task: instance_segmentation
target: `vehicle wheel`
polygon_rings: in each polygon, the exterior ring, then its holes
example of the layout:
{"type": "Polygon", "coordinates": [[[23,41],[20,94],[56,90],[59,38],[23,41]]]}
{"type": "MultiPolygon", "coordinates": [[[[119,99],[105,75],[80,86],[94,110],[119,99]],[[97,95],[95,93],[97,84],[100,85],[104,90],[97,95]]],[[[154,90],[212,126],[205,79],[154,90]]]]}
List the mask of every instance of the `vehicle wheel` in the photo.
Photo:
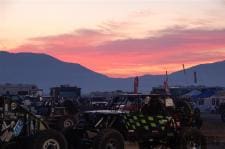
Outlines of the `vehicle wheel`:
{"type": "Polygon", "coordinates": [[[66,139],[68,143],[68,148],[71,149],[85,149],[84,145],[83,144],[82,139],[84,134],[82,132],[74,130],[74,129],[69,128],[64,130],[62,131],[64,132],[62,132],[66,139]]]}
{"type": "Polygon", "coordinates": [[[185,130],[182,135],[181,137],[180,148],[183,149],[204,149],[208,148],[206,146],[206,140],[202,133],[197,129],[190,128],[190,129],[185,130]]]}
{"type": "Polygon", "coordinates": [[[225,112],[222,112],[221,115],[221,119],[224,123],[225,121],[225,112]]]}
{"type": "Polygon", "coordinates": [[[56,131],[52,130],[45,130],[40,132],[34,136],[33,136],[31,141],[29,141],[28,149],[68,149],[67,143],[65,137],[60,133],[56,131]]]}
{"type": "Polygon", "coordinates": [[[3,144],[0,144],[0,149],[10,149],[11,147],[7,145],[3,144]]]}
{"type": "Polygon", "coordinates": [[[112,129],[104,129],[106,130],[102,130],[97,136],[94,141],[94,149],[124,149],[124,139],[121,133],[116,130],[112,129]]]}

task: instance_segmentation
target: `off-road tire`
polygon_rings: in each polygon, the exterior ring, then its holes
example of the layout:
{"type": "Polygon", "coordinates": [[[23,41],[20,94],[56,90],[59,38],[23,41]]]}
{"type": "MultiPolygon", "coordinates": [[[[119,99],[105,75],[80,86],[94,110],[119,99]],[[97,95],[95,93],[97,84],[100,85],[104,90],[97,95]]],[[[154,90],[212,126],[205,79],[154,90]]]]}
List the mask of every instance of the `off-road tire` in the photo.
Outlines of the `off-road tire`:
{"type": "Polygon", "coordinates": [[[27,148],[28,149],[47,149],[49,148],[45,148],[50,145],[48,144],[55,146],[56,148],[54,149],[68,149],[67,141],[66,140],[64,136],[60,133],[54,130],[44,130],[46,131],[42,131],[31,137],[31,140],[27,140],[29,141],[27,148]]]}
{"type": "Polygon", "coordinates": [[[197,129],[192,128],[189,128],[185,129],[182,133],[182,134],[180,138],[179,147],[177,148],[182,149],[190,149],[189,145],[190,146],[192,144],[196,144],[197,146],[196,148],[202,149],[206,149],[207,147],[206,143],[206,139],[201,132],[197,129]]]}
{"type": "Polygon", "coordinates": [[[62,131],[62,132],[66,139],[68,143],[68,149],[86,149],[86,146],[84,146],[83,142],[82,138],[84,134],[82,133],[83,131],[82,132],[74,130],[75,129],[68,128],[62,131]]]}
{"type": "Polygon", "coordinates": [[[110,149],[111,144],[114,148],[115,149],[124,149],[124,142],[125,142],[123,137],[121,133],[119,131],[112,129],[105,129],[103,130],[98,134],[94,140],[93,148],[96,149],[110,149]]]}

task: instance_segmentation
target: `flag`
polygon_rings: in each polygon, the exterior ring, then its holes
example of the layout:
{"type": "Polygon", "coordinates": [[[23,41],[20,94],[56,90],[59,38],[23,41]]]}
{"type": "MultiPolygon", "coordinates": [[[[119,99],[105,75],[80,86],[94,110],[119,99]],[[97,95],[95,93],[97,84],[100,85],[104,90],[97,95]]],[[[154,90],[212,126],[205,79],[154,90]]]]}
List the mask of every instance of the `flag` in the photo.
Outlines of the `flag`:
{"type": "Polygon", "coordinates": [[[168,82],[168,71],[166,69],[166,82],[168,82]]]}
{"type": "Polygon", "coordinates": [[[186,73],[186,71],[184,63],[183,65],[183,71],[185,75],[186,73]]]}

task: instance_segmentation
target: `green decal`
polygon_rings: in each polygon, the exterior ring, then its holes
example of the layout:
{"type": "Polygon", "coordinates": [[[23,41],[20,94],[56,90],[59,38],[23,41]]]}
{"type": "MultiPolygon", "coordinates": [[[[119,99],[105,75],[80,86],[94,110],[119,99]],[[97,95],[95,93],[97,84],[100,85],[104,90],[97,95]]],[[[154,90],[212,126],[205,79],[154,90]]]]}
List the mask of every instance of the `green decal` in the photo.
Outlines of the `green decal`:
{"type": "Polygon", "coordinates": [[[161,124],[161,125],[165,123],[161,120],[159,120],[159,124],[161,124]]]}
{"type": "Polygon", "coordinates": [[[126,121],[128,119],[126,115],[125,114],[124,118],[126,121]]]}
{"type": "Polygon", "coordinates": [[[147,123],[145,119],[143,119],[142,118],[141,123],[146,124],[147,123]]]}
{"type": "Polygon", "coordinates": [[[149,116],[148,115],[148,120],[153,121],[155,119],[153,117],[149,116]]]}
{"type": "Polygon", "coordinates": [[[149,130],[149,127],[148,126],[144,126],[145,131],[146,130],[149,130]]]}
{"type": "Polygon", "coordinates": [[[130,126],[130,124],[131,123],[127,122],[127,126],[130,126]]]}
{"type": "Polygon", "coordinates": [[[139,127],[142,125],[138,122],[136,122],[136,126],[139,127]]]}
{"type": "Polygon", "coordinates": [[[163,125],[163,124],[167,123],[167,120],[163,119],[164,120],[159,120],[159,124],[163,125]]]}
{"type": "Polygon", "coordinates": [[[164,116],[158,115],[157,118],[162,119],[163,117],[164,116]]]}
{"type": "Polygon", "coordinates": [[[139,117],[143,118],[145,116],[142,114],[140,114],[139,117]]]}
{"type": "Polygon", "coordinates": [[[156,127],[158,126],[154,123],[149,124],[152,126],[150,127],[156,127]]]}
{"type": "Polygon", "coordinates": [[[137,116],[133,116],[133,119],[136,120],[138,119],[137,116]]]}
{"type": "Polygon", "coordinates": [[[129,119],[129,122],[132,123],[135,121],[133,119],[129,119]]]}

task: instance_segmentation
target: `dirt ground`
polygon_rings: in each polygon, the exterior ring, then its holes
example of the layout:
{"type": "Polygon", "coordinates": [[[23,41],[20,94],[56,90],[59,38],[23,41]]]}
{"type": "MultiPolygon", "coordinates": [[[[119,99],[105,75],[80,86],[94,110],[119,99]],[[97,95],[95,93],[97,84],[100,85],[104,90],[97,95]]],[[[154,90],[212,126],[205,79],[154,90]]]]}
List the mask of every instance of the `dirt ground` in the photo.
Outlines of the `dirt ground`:
{"type": "MultiPolygon", "coordinates": [[[[220,118],[220,115],[216,114],[214,114],[202,113],[203,123],[203,125],[201,129],[202,133],[206,136],[207,142],[207,148],[210,149],[225,149],[225,123],[222,122],[220,118]]],[[[138,145],[135,143],[131,142],[127,142],[126,145],[126,149],[138,149],[138,145]]]]}

